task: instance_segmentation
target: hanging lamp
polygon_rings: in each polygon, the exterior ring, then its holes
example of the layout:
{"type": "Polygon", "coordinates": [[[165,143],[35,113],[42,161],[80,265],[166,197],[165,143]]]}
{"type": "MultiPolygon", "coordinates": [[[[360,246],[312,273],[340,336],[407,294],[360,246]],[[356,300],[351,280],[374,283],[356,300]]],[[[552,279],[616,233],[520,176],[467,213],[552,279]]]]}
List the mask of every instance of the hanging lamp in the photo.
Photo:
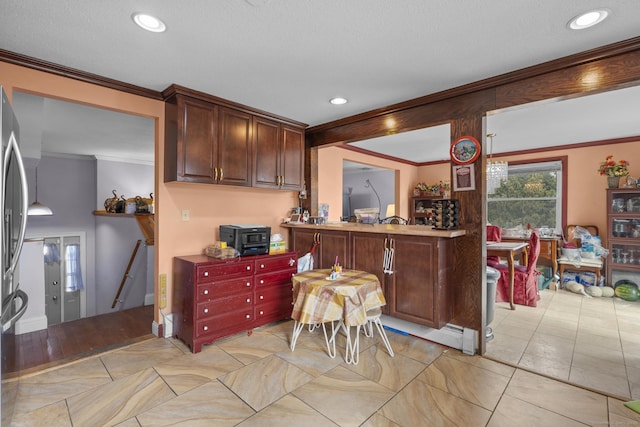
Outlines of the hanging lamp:
{"type": "Polygon", "coordinates": [[[53,215],[52,210],[48,207],[38,202],[37,195],[38,181],[37,168],[36,166],[35,173],[35,200],[28,208],[28,213],[27,211],[28,216],[49,216],[53,215]]]}
{"type": "Polygon", "coordinates": [[[494,194],[496,189],[501,185],[502,181],[508,178],[508,163],[505,161],[493,161],[492,157],[493,153],[493,138],[496,134],[491,133],[486,135],[490,140],[490,157],[487,163],[487,194],[494,194]]]}

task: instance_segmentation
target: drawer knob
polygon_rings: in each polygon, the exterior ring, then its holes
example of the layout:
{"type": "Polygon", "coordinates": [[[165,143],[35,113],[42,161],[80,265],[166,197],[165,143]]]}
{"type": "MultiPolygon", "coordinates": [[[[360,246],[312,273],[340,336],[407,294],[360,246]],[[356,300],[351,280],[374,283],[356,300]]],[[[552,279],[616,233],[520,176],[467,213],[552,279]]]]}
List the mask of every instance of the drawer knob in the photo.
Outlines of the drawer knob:
{"type": "Polygon", "coordinates": [[[209,311],[208,308],[204,308],[203,312],[206,313],[210,312],[209,311]]]}
{"type": "Polygon", "coordinates": [[[206,277],[210,276],[209,275],[209,274],[206,270],[204,273],[205,278],[206,277]]]}
{"type": "Polygon", "coordinates": [[[259,299],[262,300],[264,299],[264,296],[262,295],[260,295],[259,299]]]}
{"type": "Polygon", "coordinates": [[[264,284],[264,280],[260,280],[260,284],[264,284]]]}
{"type": "Polygon", "coordinates": [[[207,295],[209,292],[208,288],[207,290],[206,288],[203,292],[203,294],[207,295]]]}
{"type": "Polygon", "coordinates": [[[208,326],[204,326],[203,329],[205,331],[209,330],[208,329],[208,326]]]}
{"type": "Polygon", "coordinates": [[[251,286],[250,282],[247,282],[246,285],[246,287],[250,287],[251,286]]]}
{"type": "Polygon", "coordinates": [[[251,301],[250,298],[247,298],[246,301],[248,303],[252,302],[251,301]]]}
{"type": "Polygon", "coordinates": [[[248,314],[244,317],[246,317],[246,319],[250,319],[250,314],[248,314]]]}
{"type": "Polygon", "coordinates": [[[247,266],[246,269],[248,271],[252,268],[249,266],[247,266]]]}
{"type": "Polygon", "coordinates": [[[262,264],[261,263],[260,268],[265,268],[264,264],[262,264]]]}
{"type": "Polygon", "coordinates": [[[264,313],[262,310],[258,313],[261,315],[265,314],[264,313]]]}

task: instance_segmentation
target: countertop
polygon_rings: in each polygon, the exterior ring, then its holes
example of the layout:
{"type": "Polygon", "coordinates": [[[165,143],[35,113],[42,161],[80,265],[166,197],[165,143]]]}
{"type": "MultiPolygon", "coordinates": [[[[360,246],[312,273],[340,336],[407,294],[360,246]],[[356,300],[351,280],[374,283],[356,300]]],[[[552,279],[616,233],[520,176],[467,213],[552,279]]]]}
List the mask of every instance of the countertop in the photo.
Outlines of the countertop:
{"type": "Polygon", "coordinates": [[[343,222],[330,223],[324,224],[296,224],[284,223],[280,225],[283,227],[316,230],[325,230],[374,233],[419,236],[443,238],[453,238],[463,236],[466,234],[465,230],[433,230],[430,226],[412,225],[384,224],[367,224],[343,222]]]}

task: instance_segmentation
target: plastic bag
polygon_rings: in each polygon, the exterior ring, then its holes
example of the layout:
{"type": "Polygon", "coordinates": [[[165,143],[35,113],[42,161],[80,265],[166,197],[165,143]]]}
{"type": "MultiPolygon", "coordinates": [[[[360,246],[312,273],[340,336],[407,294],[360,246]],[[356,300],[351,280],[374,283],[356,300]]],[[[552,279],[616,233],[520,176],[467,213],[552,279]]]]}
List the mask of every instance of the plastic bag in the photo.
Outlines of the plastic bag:
{"type": "Polygon", "coordinates": [[[311,252],[309,252],[304,255],[298,259],[298,267],[297,271],[298,273],[306,271],[314,269],[313,268],[313,264],[314,262],[313,257],[311,252]]]}

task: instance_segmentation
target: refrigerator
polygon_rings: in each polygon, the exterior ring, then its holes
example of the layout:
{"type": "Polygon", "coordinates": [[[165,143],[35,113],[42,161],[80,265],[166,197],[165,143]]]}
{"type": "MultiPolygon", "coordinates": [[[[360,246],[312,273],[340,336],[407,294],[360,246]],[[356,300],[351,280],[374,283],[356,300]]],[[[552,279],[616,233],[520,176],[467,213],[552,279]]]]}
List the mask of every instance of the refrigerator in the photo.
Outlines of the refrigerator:
{"type": "Polygon", "coordinates": [[[14,325],[27,309],[28,296],[21,288],[17,274],[18,261],[24,240],[27,222],[28,196],[27,183],[24,165],[18,144],[19,138],[19,126],[12,108],[5,93],[4,88],[0,85],[1,98],[0,113],[1,118],[0,129],[2,148],[0,155],[0,212],[3,220],[0,229],[0,242],[1,307],[0,322],[2,332],[0,347],[2,381],[0,387],[2,402],[0,409],[1,426],[9,425],[12,419],[17,389],[15,382],[5,381],[11,363],[15,362],[18,350],[15,345],[14,325]]]}

